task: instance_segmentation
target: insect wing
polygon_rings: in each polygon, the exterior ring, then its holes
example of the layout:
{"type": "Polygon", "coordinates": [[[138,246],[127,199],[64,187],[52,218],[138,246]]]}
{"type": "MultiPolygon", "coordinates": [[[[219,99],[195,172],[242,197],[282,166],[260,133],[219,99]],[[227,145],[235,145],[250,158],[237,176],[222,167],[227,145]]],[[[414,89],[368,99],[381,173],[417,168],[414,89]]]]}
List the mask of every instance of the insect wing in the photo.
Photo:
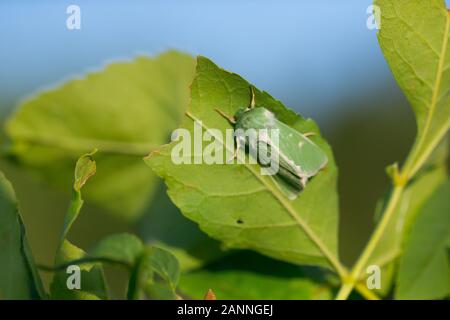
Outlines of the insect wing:
{"type": "Polygon", "coordinates": [[[280,138],[279,145],[281,157],[280,164],[282,166],[293,167],[297,170],[299,170],[299,174],[308,178],[316,175],[318,171],[325,167],[328,161],[328,157],[324,151],[309,139],[302,134],[283,123],[277,120],[277,126],[281,132],[279,134],[280,138]],[[286,165],[285,160],[289,161],[286,165]]]}
{"type": "Polygon", "coordinates": [[[303,187],[301,183],[302,179],[298,170],[294,163],[285,158],[280,152],[279,148],[267,136],[257,141],[258,153],[258,159],[260,163],[264,164],[266,168],[270,166],[270,168],[276,168],[277,172],[273,172],[268,169],[266,169],[273,181],[283,194],[293,201],[300,193],[303,187]]]}

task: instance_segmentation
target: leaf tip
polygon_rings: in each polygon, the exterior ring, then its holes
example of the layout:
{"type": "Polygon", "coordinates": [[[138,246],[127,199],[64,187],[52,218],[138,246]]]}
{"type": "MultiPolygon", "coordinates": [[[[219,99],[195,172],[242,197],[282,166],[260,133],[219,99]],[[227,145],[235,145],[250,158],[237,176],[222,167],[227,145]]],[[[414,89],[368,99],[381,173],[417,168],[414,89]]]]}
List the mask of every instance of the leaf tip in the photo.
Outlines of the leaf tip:
{"type": "Polygon", "coordinates": [[[94,161],[92,156],[98,151],[95,148],[92,152],[85,154],[78,159],[76,165],[75,170],[75,174],[74,187],[75,191],[79,192],[88,179],[96,173],[96,162],[94,161]]]}

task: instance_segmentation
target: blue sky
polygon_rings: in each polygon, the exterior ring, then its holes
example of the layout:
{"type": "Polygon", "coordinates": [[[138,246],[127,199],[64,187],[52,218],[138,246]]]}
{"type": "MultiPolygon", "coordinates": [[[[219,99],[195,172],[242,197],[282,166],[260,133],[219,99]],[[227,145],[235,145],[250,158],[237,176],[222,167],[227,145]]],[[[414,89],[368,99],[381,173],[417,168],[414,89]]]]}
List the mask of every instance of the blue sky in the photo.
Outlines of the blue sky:
{"type": "Polygon", "coordinates": [[[0,4],[0,104],[16,103],[21,98],[44,87],[56,84],[69,77],[97,69],[106,63],[116,60],[129,59],[138,54],[153,55],[170,48],[207,56],[226,69],[236,72],[266,91],[307,116],[322,116],[336,111],[336,106],[383,89],[395,86],[392,76],[379,48],[375,30],[369,30],[366,26],[367,15],[366,10],[372,1],[361,0],[331,1],[265,1],[261,0],[239,1],[176,1],[172,0],[158,1],[25,1],[3,0],[0,4]],[[72,3],[81,7],[81,30],[69,31],[66,27],[66,7],[72,3]]]}

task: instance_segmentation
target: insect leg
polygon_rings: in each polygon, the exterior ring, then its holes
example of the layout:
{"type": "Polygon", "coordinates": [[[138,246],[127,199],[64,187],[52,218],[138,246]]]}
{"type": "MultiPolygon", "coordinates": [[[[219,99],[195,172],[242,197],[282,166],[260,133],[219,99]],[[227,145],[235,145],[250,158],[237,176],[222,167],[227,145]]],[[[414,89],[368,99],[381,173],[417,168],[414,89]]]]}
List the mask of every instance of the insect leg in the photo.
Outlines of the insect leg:
{"type": "Polygon", "coordinates": [[[316,135],[316,133],[314,132],[305,132],[307,133],[302,133],[303,136],[308,137],[316,135]]]}
{"type": "Polygon", "coordinates": [[[234,152],[232,157],[226,161],[228,162],[226,163],[230,163],[233,162],[236,157],[237,159],[238,152],[241,147],[241,143],[239,138],[236,138],[236,148],[234,152]]]}
{"type": "Polygon", "coordinates": [[[254,91],[253,86],[250,86],[251,94],[251,99],[250,106],[249,108],[251,109],[255,107],[255,95],[254,91]]]}

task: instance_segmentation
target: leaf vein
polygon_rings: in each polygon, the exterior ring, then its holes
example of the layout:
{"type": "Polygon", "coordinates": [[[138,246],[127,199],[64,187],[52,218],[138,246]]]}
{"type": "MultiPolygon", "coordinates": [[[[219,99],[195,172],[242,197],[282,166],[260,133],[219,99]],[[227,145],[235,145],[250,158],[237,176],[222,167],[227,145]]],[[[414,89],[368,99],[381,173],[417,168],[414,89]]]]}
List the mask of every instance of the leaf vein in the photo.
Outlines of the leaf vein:
{"type": "MultiPolygon", "coordinates": [[[[305,222],[302,218],[299,217],[295,209],[285,200],[281,194],[262,177],[250,166],[246,163],[242,164],[255,176],[270,193],[285,209],[291,217],[305,233],[309,238],[323,254],[328,260],[335,268],[339,275],[342,276],[346,274],[346,272],[340,264],[336,257],[334,255],[309,226],[305,222]]],[[[186,112],[186,116],[192,120],[200,124],[205,130],[210,130],[207,126],[197,118],[189,112],[186,112]]],[[[228,150],[228,146],[224,143],[220,137],[215,137],[218,142],[220,143],[228,150]]],[[[229,150],[231,152],[234,150],[229,150]]]]}

